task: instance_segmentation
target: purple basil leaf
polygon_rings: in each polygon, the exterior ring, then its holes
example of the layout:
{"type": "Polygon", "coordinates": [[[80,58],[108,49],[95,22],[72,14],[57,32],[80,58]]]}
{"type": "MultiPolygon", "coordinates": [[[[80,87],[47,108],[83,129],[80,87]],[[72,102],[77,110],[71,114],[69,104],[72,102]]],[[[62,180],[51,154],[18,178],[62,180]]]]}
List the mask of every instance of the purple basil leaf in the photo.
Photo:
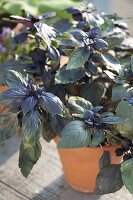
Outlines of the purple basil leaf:
{"type": "Polygon", "coordinates": [[[21,106],[24,113],[29,113],[27,112],[32,111],[37,103],[37,101],[36,97],[32,96],[27,97],[22,103],[22,106],[21,106]]]}
{"type": "Polygon", "coordinates": [[[109,44],[102,39],[96,39],[93,45],[93,48],[97,50],[107,49],[108,45],[109,44]]]}
{"type": "Polygon", "coordinates": [[[26,91],[23,91],[23,88],[21,88],[15,87],[17,88],[12,88],[7,90],[0,95],[4,96],[2,97],[8,99],[13,99],[14,98],[16,99],[19,98],[17,99],[24,98],[26,97],[26,91]]]}
{"type": "Polygon", "coordinates": [[[49,26],[48,25],[44,23],[36,22],[34,25],[37,31],[38,35],[39,36],[45,41],[48,46],[50,46],[51,42],[51,39],[56,36],[56,33],[54,28],[49,26]]]}
{"type": "Polygon", "coordinates": [[[81,13],[81,10],[78,8],[72,7],[70,7],[66,9],[67,12],[71,14],[76,14],[81,13]]]}
{"type": "Polygon", "coordinates": [[[89,36],[93,38],[97,38],[100,37],[101,32],[99,27],[96,27],[92,28],[89,32],[89,36]]]}
{"type": "Polygon", "coordinates": [[[87,61],[85,64],[85,66],[86,70],[90,72],[94,75],[98,74],[97,73],[97,67],[95,63],[91,61],[87,61]]]}
{"type": "Polygon", "coordinates": [[[103,107],[104,106],[97,106],[95,107],[91,110],[95,113],[99,112],[103,107]]]}
{"type": "Polygon", "coordinates": [[[60,99],[56,96],[51,93],[46,93],[44,92],[42,96],[40,98],[40,100],[39,98],[41,108],[52,115],[59,114],[61,114],[63,107],[63,105],[60,99]]]}
{"type": "Polygon", "coordinates": [[[112,124],[121,123],[127,120],[127,118],[125,117],[105,117],[107,118],[102,118],[100,119],[101,123],[112,124]]]}

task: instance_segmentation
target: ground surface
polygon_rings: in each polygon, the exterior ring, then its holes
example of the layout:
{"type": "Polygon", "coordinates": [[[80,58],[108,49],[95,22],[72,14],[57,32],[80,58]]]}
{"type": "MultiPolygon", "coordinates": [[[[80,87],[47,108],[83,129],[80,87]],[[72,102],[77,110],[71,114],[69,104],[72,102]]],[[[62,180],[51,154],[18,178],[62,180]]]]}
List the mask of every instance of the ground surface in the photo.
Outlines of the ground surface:
{"type": "Polygon", "coordinates": [[[54,142],[49,145],[42,141],[43,150],[42,155],[37,164],[32,171],[32,172],[28,178],[29,179],[25,179],[21,174],[17,165],[18,159],[18,149],[20,142],[20,137],[14,137],[6,142],[4,145],[0,146],[0,200],[119,200],[133,200],[133,195],[129,194],[129,193],[124,187],[118,192],[114,194],[99,196],[92,195],[88,194],[83,194],[75,191],[68,186],[64,179],[61,166],[54,142]]]}

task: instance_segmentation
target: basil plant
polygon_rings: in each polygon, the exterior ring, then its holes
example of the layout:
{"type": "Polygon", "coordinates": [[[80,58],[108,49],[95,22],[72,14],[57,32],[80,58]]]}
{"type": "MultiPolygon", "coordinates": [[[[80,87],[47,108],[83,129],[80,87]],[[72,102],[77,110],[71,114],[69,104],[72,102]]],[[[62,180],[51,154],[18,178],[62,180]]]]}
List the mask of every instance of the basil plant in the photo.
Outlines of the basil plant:
{"type": "Polygon", "coordinates": [[[129,192],[133,193],[133,116],[133,39],[130,35],[127,27],[122,18],[114,14],[97,13],[96,8],[90,4],[80,7],[71,7],[65,10],[70,16],[69,20],[63,18],[48,26],[50,22],[47,18],[56,16],[56,12],[47,13],[37,16],[27,15],[22,17],[14,15],[10,16],[8,20],[11,23],[22,24],[17,34],[12,34],[10,55],[5,62],[1,64],[1,85],[7,85],[6,91],[0,94],[0,103],[6,108],[1,110],[0,119],[0,142],[2,142],[19,132],[23,135],[20,147],[19,160],[19,166],[23,175],[27,177],[41,155],[41,147],[40,138],[43,137],[48,143],[57,136],[59,136],[58,148],[78,148],[87,147],[93,148],[98,147],[104,149],[103,146],[117,145],[121,145],[116,151],[116,156],[123,156],[123,161],[119,164],[111,164],[111,159],[109,151],[104,151],[102,156],[99,161],[99,165],[100,171],[96,180],[96,184],[95,193],[100,195],[115,192],[125,185],[129,192]]]}

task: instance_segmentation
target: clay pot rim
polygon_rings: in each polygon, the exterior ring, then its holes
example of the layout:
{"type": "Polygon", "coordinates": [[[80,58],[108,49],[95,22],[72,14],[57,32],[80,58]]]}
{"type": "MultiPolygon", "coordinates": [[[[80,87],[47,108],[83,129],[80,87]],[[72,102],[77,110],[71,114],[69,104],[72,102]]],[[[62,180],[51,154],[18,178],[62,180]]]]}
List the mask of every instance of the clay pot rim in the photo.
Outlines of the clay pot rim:
{"type": "MultiPolygon", "coordinates": [[[[58,150],[65,150],[69,151],[72,150],[70,151],[74,150],[72,151],[76,150],[76,152],[71,152],[73,153],[77,153],[77,152],[82,150],[83,151],[90,151],[88,152],[93,151],[91,152],[96,151],[102,150],[103,152],[105,150],[116,149],[116,147],[120,148],[122,146],[120,144],[116,145],[118,144],[114,145],[107,145],[100,147],[101,146],[97,147],[87,147],[73,148],[65,148],[67,149],[63,148],[58,148],[58,150]]],[[[54,139],[54,140],[57,145],[59,137],[60,136],[56,136],[54,139]]]]}

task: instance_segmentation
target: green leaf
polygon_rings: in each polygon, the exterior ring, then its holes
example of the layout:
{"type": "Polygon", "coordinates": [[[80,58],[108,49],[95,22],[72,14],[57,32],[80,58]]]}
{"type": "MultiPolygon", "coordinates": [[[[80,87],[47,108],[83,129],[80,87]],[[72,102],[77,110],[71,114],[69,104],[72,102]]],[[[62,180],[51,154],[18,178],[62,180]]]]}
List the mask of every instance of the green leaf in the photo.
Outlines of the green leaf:
{"type": "Polygon", "coordinates": [[[101,171],[102,169],[110,166],[111,164],[111,158],[110,153],[111,152],[107,151],[104,150],[103,154],[100,159],[99,162],[99,167],[101,171]]]}
{"type": "Polygon", "coordinates": [[[121,101],[118,105],[116,109],[116,116],[121,117],[125,117],[129,120],[126,121],[115,125],[116,129],[120,132],[121,135],[127,138],[132,139],[133,139],[133,106],[128,103],[127,101],[121,100],[121,101]]]}
{"type": "Polygon", "coordinates": [[[101,55],[103,59],[103,61],[107,64],[105,65],[109,66],[115,71],[119,74],[122,74],[123,71],[121,66],[118,60],[110,54],[109,53],[105,53],[101,55]]]}
{"type": "Polygon", "coordinates": [[[96,179],[96,183],[95,194],[100,195],[106,194],[113,193],[121,189],[123,185],[122,177],[121,176],[120,165],[114,164],[113,164],[108,167],[102,169],[99,173],[96,179]]]}
{"type": "Polygon", "coordinates": [[[92,105],[91,103],[83,98],[76,96],[77,97],[73,96],[69,98],[68,102],[69,106],[73,112],[78,113],[83,113],[84,109],[89,110],[91,110],[93,106],[92,105]]]}
{"type": "Polygon", "coordinates": [[[22,119],[22,131],[24,135],[24,141],[28,143],[32,143],[31,144],[36,142],[36,139],[37,141],[40,137],[41,131],[41,127],[42,129],[41,124],[40,115],[38,111],[34,110],[35,111],[32,111],[24,115],[22,119]]]}
{"type": "Polygon", "coordinates": [[[76,50],[71,53],[69,59],[66,69],[74,69],[81,68],[88,59],[90,55],[90,53],[89,49],[86,48],[86,47],[82,47],[76,50]]]}
{"type": "Polygon", "coordinates": [[[133,54],[131,57],[131,70],[133,73],[133,54]]]}
{"type": "Polygon", "coordinates": [[[95,106],[99,105],[99,103],[104,92],[104,85],[100,83],[96,82],[94,82],[90,84],[86,84],[81,87],[81,97],[82,97],[91,102],[93,106],[95,106]]]}
{"type": "Polygon", "coordinates": [[[36,141],[35,143],[31,145],[30,143],[26,143],[22,142],[20,147],[19,160],[19,168],[20,168],[23,175],[23,176],[27,178],[30,173],[30,172],[33,167],[35,163],[36,164],[37,161],[41,155],[41,145],[39,141],[36,141]]]}
{"type": "Polygon", "coordinates": [[[115,100],[128,99],[133,96],[133,87],[129,86],[128,84],[125,84],[121,85],[115,85],[112,89],[112,100],[115,100]]]}
{"type": "Polygon", "coordinates": [[[93,147],[97,147],[98,146],[104,141],[105,137],[104,131],[100,129],[96,128],[94,128],[93,131],[93,135],[90,146],[93,147]]]}
{"type": "Polygon", "coordinates": [[[126,161],[124,161],[121,165],[122,179],[124,184],[129,191],[129,192],[133,194],[133,158],[131,159],[130,159],[126,161]]]}
{"type": "Polygon", "coordinates": [[[22,14],[22,10],[23,10],[27,13],[31,14],[32,15],[37,15],[37,7],[32,5],[31,1],[30,3],[29,3],[25,1],[19,0],[20,1],[15,0],[13,1],[5,1],[5,3],[3,5],[4,10],[5,10],[9,13],[18,15],[22,14]]]}
{"type": "Polygon", "coordinates": [[[56,83],[60,84],[61,82],[61,84],[74,83],[79,80],[83,77],[85,76],[85,70],[82,68],[74,69],[70,70],[66,70],[66,67],[62,67],[64,68],[59,69],[56,75],[55,74],[55,79],[56,83]]]}
{"type": "Polygon", "coordinates": [[[7,113],[0,113],[0,143],[11,137],[15,134],[17,133],[18,128],[18,124],[17,115],[19,114],[9,112],[7,113]]]}
{"type": "Polygon", "coordinates": [[[84,122],[80,121],[76,120],[78,121],[73,121],[67,124],[62,131],[61,136],[61,137],[58,144],[58,148],[76,148],[85,147],[89,145],[91,139],[91,135],[88,130],[88,128],[85,124],[84,122]]]}

